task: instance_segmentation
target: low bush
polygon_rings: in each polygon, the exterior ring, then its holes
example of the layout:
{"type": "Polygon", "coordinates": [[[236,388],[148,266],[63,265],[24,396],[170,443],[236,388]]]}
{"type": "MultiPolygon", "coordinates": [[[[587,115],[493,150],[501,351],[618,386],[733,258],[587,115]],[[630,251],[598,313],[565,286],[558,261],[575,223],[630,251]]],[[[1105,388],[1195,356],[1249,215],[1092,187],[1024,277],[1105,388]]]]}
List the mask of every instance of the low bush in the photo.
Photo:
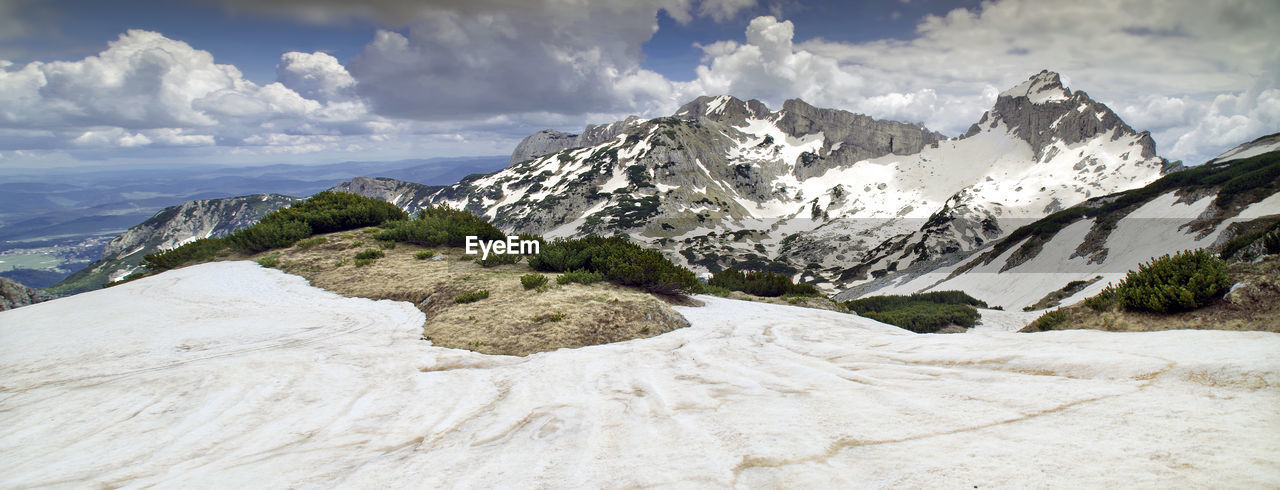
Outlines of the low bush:
{"type": "Polygon", "coordinates": [[[578,269],[564,273],[557,278],[557,283],[562,285],[566,284],[575,283],[587,285],[597,282],[603,279],[603,274],[578,269]]]}
{"type": "Polygon", "coordinates": [[[942,304],[963,305],[986,308],[987,304],[983,301],[972,297],[961,291],[938,291],[934,292],[918,293],[907,296],[894,295],[874,296],[845,302],[846,307],[859,314],[877,311],[885,311],[902,307],[917,302],[926,302],[942,304]]]}
{"type": "Polygon", "coordinates": [[[1137,271],[1130,271],[1115,290],[1120,306],[1130,309],[1163,313],[1186,311],[1201,307],[1227,290],[1230,285],[1225,262],[1214,255],[1202,249],[1198,249],[1160,257],[1141,265],[1137,271]]]}
{"type": "Polygon", "coordinates": [[[1118,303],[1118,299],[1115,287],[1109,285],[1098,294],[1083,300],[1083,304],[1093,310],[1099,312],[1109,311],[1115,307],[1118,303]]]}
{"type": "Polygon", "coordinates": [[[358,258],[354,260],[354,267],[358,268],[373,264],[377,260],[373,258],[358,258]]]}
{"type": "Polygon", "coordinates": [[[492,267],[500,265],[504,265],[518,263],[523,257],[523,255],[517,254],[501,254],[491,253],[485,258],[476,260],[476,263],[484,267],[492,267]]]}
{"type": "Polygon", "coordinates": [[[1068,318],[1066,312],[1059,309],[1046,312],[1029,324],[1026,330],[1033,331],[1044,331],[1053,330],[1066,323],[1068,318]]]}
{"type": "Polygon", "coordinates": [[[385,250],[390,250],[395,248],[398,242],[387,240],[379,240],[378,243],[379,248],[385,250]]]}
{"type": "Polygon", "coordinates": [[[307,223],[298,221],[286,221],[274,220],[272,221],[264,221],[233,233],[227,237],[227,243],[233,248],[245,253],[256,253],[276,248],[290,247],[300,240],[311,236],[312,230],[307,223]]]}
{"type": "Polygon", "coordinates": [[[692,272],[685,268],[674,264],[658,251],[645,249],[620,237],[605,238],[593,236],[580,239],[559,239],[543,245],[539,253],[528,258],[529,265],[536,270],[551,272],[565,272],[580,270],[598,273],[606,280],[620,285],[637,287],[656,294],[681,296],[688,294],[698,287],[697,279],[692,272]]]}
{"type": "Polygon", "coordinates": [[[145,255],[143,265],[148,271],[159,272],[176,268],[189,264],[205,261],[216,257],[219,252],[227,247],[225,239],[221,238],[206,238],[182,245],[167,251],[145,255]]]}
{"type": "Polygon", "coordinates": [[[936,292],[920,293],[907,296],[890,295],[868,297],[843,303],[854,313],[918,333],[932,333],[950,325],[956,325],[967,328],[975,325],[980,316],[975,307],[987,307],[986,303],[959,291],[940,291],[936,292]]]}
{"type": "Polygon", "coordinates": [[[312,238],[301,240],[296,243],[295,242],[295,246],[301,249],[309,249],[325,243],[328,240],[322,236],[318,236],[312,238]]]}
{"type": "Polygon", "coordinates": [[[382,250],[370,248],[356,254],[355,255],[355,259],[360,260],[371,260],[380,258],[385,257],[385,253],[382,250]]]}
{"type": "Polygon", "coordinates": [[[462,304],[472,303],[484,299],[488,298],[490,294],[488,290],[480,290],[462,294],[455,297],[455,303],[462,304]]]}
{"type": "Polygon", "coordinates": [[[256,262],[263,267],[268,268],[274,268],[279,266],[281,257],[280,253],[274,253],[267,256],[261,258],[256,262]]]}
{"type": "Polygon", "coordinates": [[[538,288],[546,285],[548,281],[547,276],[537,273],[532,273],[520,276],[520,281],[524,289],[528,290],[538,288]]]}
{"type": "Polygon", "coordinates": [[[388,221],[404,219],[408,217],[407,213],[390,203],[352,193],[331,191],[324,191],[310,197],[304,201],[276,211],[264,217],[259,223],[294,222],[306,223],[315,234],[350,230],[380,225],[388,221]]]}
{"type": "Polygon", "coordinates": [[[950,325],[956,325],[967,328],[975,325],[980,315],[973,306],[964,305],[944,304],[921,301],[902,306],[898,308],[885,311],[868,312],[864,316],[917,333],[933,333],[950,325]]]}
{"type": "Polygon", "coordinates": [[[434,256],[434,252],[429,250],[422,250],[424,251],[419,251],[414,255],[415,259],[420,260],[426,260],[431,258],[434,256]]]}
{"type": "Polygon", "coordinates": [[[753,271],[744,273],[734,268],[729,268],[715,274],[708,282],[708,286],[714,286],[764,297],[776,297],[785,295],[802,296],[820,295],[815,287],[808,284],[794,284],[789,276],[770,272],[753,271]]]}
{"type": "Polygon", "coordinates": [[[721,297],[726,297],[731,294],[732,290],[721,286],[715,286],[707,284],[702,286],[701,293],[721,297]]]}
{"type": "Polygon", "coordinates": [[[446,206],[437,206],[421,210],[416,218],[390,221],[383,224],[383,230],[374,235],[375,239],[417,244],[421,246],[430,247],[441,246],[464,247],[468,236],[475,236],[480,240],[504,240],[506,235],[483,219],[465,211],[452,209],[446,206]]]}

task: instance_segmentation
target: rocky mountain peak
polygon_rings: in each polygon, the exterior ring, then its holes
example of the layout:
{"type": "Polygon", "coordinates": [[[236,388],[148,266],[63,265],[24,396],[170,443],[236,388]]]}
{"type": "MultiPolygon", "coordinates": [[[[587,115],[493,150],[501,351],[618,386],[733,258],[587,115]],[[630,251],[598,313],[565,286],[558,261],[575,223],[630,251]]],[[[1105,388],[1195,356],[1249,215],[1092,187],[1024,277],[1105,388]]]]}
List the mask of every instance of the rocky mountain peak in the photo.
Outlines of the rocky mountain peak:
{"type": "Polygon", "coordinates": [[[1155,143],[1148,132],[1136,132],[1107,106],[1090,98],[1083,90],[1074,92],[1063,86],[1059,74],[1045,69],[1022,83],[999,94],[994,107],[983,115],[977,124],[972,125],[962,138],[972,137],[982,131],[996,130],[1003,124],[1007,131],[1031,145],[1038,159],[1043,159],[1049,146],[1058,141],[1070,145],[1105,136],[1114,141],[1124,138],[1132,139],[1142,158],[1156,157],[1155,143]]]}
{"type": "Polygon", "coordinates": [[[1034,103],[1055,102],[1070,99],[1072,95],[1071,91],[1062,85],[1059,73],[1043,70],[1022,83],[999,94],[999,97],[1025,97],[1034,103]]]}
{"type": "Polygon", "coordinates": [[[760,101],[753,99],[746,101],[727,95],[718,96],[700,96],[684,105],[672,115],[677,118],[687,120],[705,119],[735,125],[743,124],[748,119],[762,119],[768,117],[772,112],[760,101]]]}

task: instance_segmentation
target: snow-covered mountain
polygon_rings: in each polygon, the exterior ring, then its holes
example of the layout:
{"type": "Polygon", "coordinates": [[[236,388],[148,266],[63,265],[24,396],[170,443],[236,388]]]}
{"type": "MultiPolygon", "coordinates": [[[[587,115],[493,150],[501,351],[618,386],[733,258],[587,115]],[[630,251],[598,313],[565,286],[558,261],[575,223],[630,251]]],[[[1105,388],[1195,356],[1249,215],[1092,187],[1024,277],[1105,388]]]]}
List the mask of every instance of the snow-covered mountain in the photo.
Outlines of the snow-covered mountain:
{"type": "Polygon", "coordinates": [[[480,214],[506,230],[556,236],[623,233],[660,249],[694,268],[715,270],[732,265],[791,272],[832,289],[846,287],[919,264],[933,267],[994,241],[1021,224],[1093,197],[1147,185],[1169,168],[1157,155],[1150,134],[1133,130],[1104,105],[1062,86],[1058,74],[1044,71],[998,96],[995,106],[960,138],[948,139],[921,126],[872,118],[790,100],[774,112],[758,101],[743,101],[729,96],[699,97],[668,117],[645,121],[634,119],[591,129],[582,135],[538,133],[522,143],[511,167],[491,175],[469,178],[453,186],[435,189],[366,180],[342,185],[394,197],[394,202],[408,209],[445,203],[480,214]]]}
{"type": "Polygon", "coordinates": [[[1153,257],[1202,247],[1218,252],[1233,239],[1280,223],[1280,149],[1262,153],[1257,148],[1273,148],[1266,143],[1280,140],[1279,133],[1238,146],[1203,165],[1176,172],[1145,187],[1089,200],[1019,229],[966,260],[930,271],[888,278],[846,291],[838,297],[845,300],[868,294],[905,294],[934,290],[962,290],[993,305],[1001,305],[1007,309],[1028,307],[1073,282],[1088,284],[1069,293],[1061,305],[1073,304],[1095,294],[1153,257]]]}

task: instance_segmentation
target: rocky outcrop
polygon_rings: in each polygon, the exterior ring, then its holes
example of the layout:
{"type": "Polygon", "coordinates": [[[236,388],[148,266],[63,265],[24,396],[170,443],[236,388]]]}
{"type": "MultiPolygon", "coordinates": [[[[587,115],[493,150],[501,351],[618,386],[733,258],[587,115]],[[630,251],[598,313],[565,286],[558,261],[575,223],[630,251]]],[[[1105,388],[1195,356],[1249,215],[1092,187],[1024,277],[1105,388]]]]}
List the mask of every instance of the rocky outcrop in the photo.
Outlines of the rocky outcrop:
{"type": "Polygon", "coordinates": [[[890,154],[907,155],[918,153],[926,147],[946,139],[943,135],[929,130],[922,126],[893,121],[878,120],[871,117],[842,110],[817,108],[799,99],[792,99],[784,102],[778,122],[778,127],[794,138],[821,132],[825,137],[823,148],[812,158],[797,167],[795,171],[796,176],[802,179],[822,174],[832,168],[846,166],[856,162],[890,154]]]}
{"type": "Polygon", "coordinates": [[[430,186],[386,178],[358,177],[348,181],[342,182],[329,190],[335,191],[348,192],[392,203],[410,213],[415,213],[419,210],[430,205],[430,197],[442,189],[442,186],[430,186]]]}
{"type": "Polygon", "coordinates": [[[622,121],[603,125],[587,125],[582,134],[571,134],[549,129],[537,132],[525,138],[517,145],[510,158],[510,166],[545,155],[556,153],[566,149],[592,146],[614,138],[640,119],[634,115],[622,121]]]}
{"type": "Polygon", "coordinates": [[[1105,135],[1114,140],[1127,136],[1138,136],[1141,158],[1156,157],[1155,144],[1148,131],[1137,132],[1123,121],[1106,105],[1093,100],[1083,91],[1073,92],[1062,85],[1059,74],[1045,70],[1033,76],[1023,83],[1000,94],[993,109],[985,113],[979,121],[970,127],[963,137],[970,137],[981,131],[984,125],[992,129],[1002,122],[1014,134],[1030,144],[1038,158],[1042,158],[1046,149],[1056,141],[1070,145],[1105,135]]]}
{"type": "Polygon", "coordinates": [[[2,311],[38,303],[54,299],[54,296],[46,292],[28,287],[17,282],[6,278],[0,277],[0,311],[2,311]]]}

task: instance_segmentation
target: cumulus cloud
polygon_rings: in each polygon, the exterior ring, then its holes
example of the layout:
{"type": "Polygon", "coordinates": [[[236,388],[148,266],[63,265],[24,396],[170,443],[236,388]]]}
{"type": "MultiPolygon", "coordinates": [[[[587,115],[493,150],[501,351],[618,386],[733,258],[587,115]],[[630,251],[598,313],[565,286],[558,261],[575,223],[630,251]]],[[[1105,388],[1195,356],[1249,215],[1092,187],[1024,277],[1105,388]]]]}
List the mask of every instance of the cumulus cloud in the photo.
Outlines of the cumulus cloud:
{"type": "Polygon", "coordinates": [[[279,81],[261,86],[245,79],[235,66],[215,63],[210,53],[150,31],[129,30],[100,53],[77,61],[33,62],[19,67],[10,62],[0,63],[0,131],[7,132],[6,149],[31,148],[59,147],[90,148],[163,146],[258,145],[254,137],[263,134],[365,135],[396,129],[379,116],[374,116],[354,93],[355,80],[335,58],[323,53],[283,53],[278,69],[279,81]],[[34,130],[46,130],[39,138],[27,139],[16,136],[34,130]]]}
{"type": "Polygon", "coordinates": [[[985,1],[978,9],[956,9],[943,16],[928,16],[919,23],[915,39],[848,43],[816,39],[797,44],[797,50],[836,61],[843,70],[862,76],[867,102],[847,101],[842,107],[867,110],[871,115],[917,117],[936,110],[923,120],[932,127],[954,135],[994,100],[993,87],[1006,88],[1045,68],[1061,72],[1072,86],[1109,105],[1134,127],[1153,131],[1162,155],[1198,162],[1246,139],[1279,129],[1274,119],[1268,119],[1264,91],[1250,88],[1276,72],[1272,66],[1280,55],[1280,2],[1233,0],[1219,2],[1132,0],[1085,0],[1050,3],[1028,0],[985,1]],[[928,105],[924,89],[936,89],[937,103],[928,105]],[[1248,111],[1228,106],[1249,106],[1248,111]]]}

